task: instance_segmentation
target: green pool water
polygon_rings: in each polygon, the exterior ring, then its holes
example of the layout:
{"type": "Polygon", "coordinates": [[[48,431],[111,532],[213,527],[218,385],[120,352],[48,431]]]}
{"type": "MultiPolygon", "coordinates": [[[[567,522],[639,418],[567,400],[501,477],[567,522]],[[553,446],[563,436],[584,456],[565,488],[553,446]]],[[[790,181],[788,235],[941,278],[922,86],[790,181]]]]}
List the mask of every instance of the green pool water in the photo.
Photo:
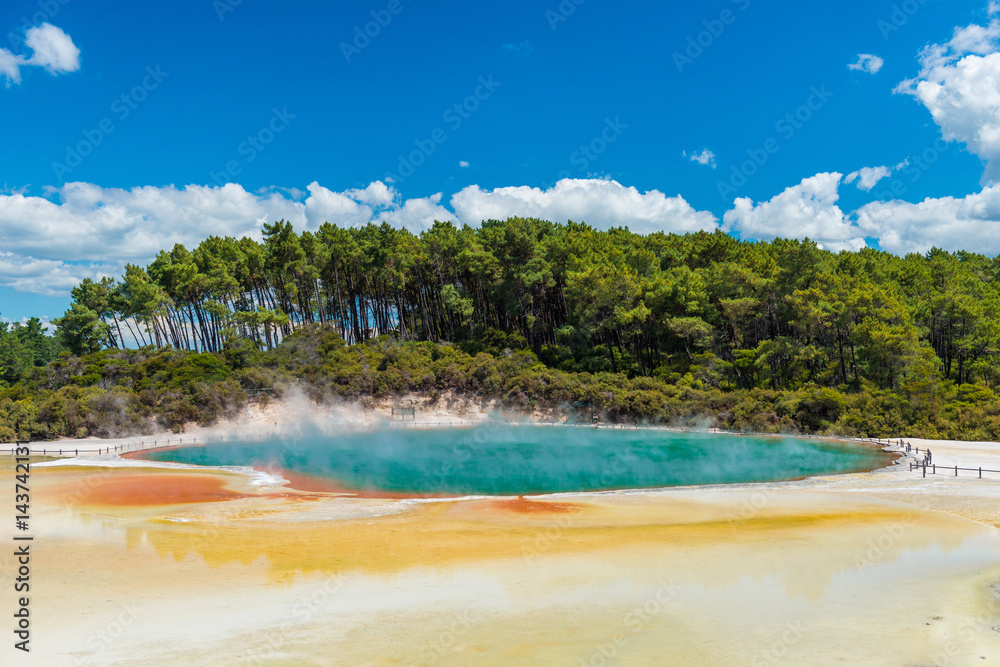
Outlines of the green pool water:
{"type": "Polygon", "coordinates": [[[314,433],[250,442],[225,442],[147,452],[145,459],[211,466],[250,466],[271,470],[280,469],[331,480],[348,489],[413,494],[458,494],[509,495],[772,481],[877,468],[886,464],[889,458],[875,447],[849,443],[782,437],[750,437],[644,430],[633,431],[576,427],[488,426],[449,430],[395,429],[338,435],[314,433]]]}

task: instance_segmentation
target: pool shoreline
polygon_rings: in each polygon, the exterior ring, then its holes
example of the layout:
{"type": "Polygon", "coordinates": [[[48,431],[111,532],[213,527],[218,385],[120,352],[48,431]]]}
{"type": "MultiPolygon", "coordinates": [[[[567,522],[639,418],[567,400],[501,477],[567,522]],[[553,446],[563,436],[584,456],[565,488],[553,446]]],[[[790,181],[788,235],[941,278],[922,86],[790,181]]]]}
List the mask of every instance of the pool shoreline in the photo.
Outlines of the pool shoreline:
{"type": "MultiPolygon", "coordinates": [[[[209,447],[234,441],[222,440],[160,446],[116,454],[121,459],[146,462],[152,465],[165,462],[191,467],[196,471],[250,469],[280,480],[275,484],[298,491],[359,498],[404,499],[458,499],[470,497],[508,498],[525,496],[542,497],[559,494],[655,492],[673,488],[721,487],[734,485],[794,482],[816,477],[872,472],[896,468],[906,457],[905,452],[862,440],[830,437],[808,437],[779,434],[754,434],[659,427],[596,426],[569,424],[543,424],[527,422],[494,424],[502,428],[526,428],[559,426],[583,429],[600,428],[611,432],[632,433],[655,431],[680,435],[703,436],[726,436],[756,439],[771,438],[809,443],[817,441],[872,449],[871,455],[879,464],[872,468],[870,461],[836,471],[754,480],[722,482],[659,484],[644,486],[610,486],[598,488],[564,489],[549,491],[528,490],[505,493],[437,491],[433,492],[354,487],[337,478],[315,475],[273,464],[265,465],[260,463],[215,465],[176,461],[165,461],[149,458],[150,454],[180,449],[209,447]]],[[[341,436],[406,432],[413,428],[382,424],[381,428],[367,429],[337,434],[341,436]]],[[[480,423],[454,428],[441,428],[436,424],[420,425],[420,431],[453,433],[457,430],[471,430],[484,425],[480,423]]],[[[302,434],[274,434],[250,440],[238,439],[239,444],[267,443],[302,434]]],[[[315,437],[338,437],[333,435],[309,434],[315,437]]]]}

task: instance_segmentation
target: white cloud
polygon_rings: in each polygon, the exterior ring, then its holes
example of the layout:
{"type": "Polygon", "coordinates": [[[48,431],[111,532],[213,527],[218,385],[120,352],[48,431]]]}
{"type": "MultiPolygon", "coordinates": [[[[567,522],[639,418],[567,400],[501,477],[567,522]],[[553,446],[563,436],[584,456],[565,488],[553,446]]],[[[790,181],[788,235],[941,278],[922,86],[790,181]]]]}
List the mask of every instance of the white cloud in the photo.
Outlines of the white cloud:
{"type": "Polygon", "coordinates": [[[20,83],[21,79],[20,71],[20,67],[26,63],[25,59],[12,53],[5,49],[0,48],[0,75],[7,77],[7,86],[9,87],[11,83],[20,83]]]}
{"type": "Polygon", "coordinates": [[[344,227],[383,222],[418,233],[438,220],[477,225],[484,219],[531,215],[559,221],[570,219],[589,222],[597,227],[628,226],[637,232],[714,230],[717,221],[710,213],[695,211],[682,197],[668,197],[656,190],[644,193],[608,180],[564,180],[548,190],[524,187],[500,188],[490,191],[471,185],[450,198],[450,206],[442,205],[443,193],[404,200],[394,188],[378,180],[364,188],[335,191],[313,182],[302,192],[295,189],[268,189],[252,194],[236,184],[212,186],[109,188],[78,182],[47,190],[47,197],[29,196],[19,192],[0,195],[0,284],[25,292],[64,294],[83,277],[118,276],[125,262],[148,263],[158,252],[178,242],[192,248],[208,235],[260,238],[263,224],[285,218],[298,229],[315,229],[326,220],[344,227]]]}
{"type": "Polygon", "coordinates": [[[988,15],[992,16],[1000,12],[1000,1],[996,0],[990,0],[988,7],[988,15]]]}
{"type": "MultiPolygon", "coordinates": [[[[612,180],[565,179],[548,189],[519,186],[485,190],[476,185],[466,187],[447,200],[442,193],[404,200],[394,188],[378,180],[364,188],[335,191],[313,182],[304,191],[268,189],[251,194],[238,185],[141,187],[125,190],[75,182],[49,189],[46,198],[15,192],[0,196],[0,285],[21,291],[63,296],[84,277],[120,276],[126,262],[146,264],[159,252],[178,242],[192,248],[209,235],[260,238],[262,224],[285,218],[298,229],[315,229],[323,222],[352,226],[383,222],[418,233],[438,220],[476,226],[483,220],[522,216],[564,222],[570,219],[588,223],[599,229],[627,226],[637,233],[715,230],[720,224],[710,212],[696,210],[681,196],[669,197],[657,190],[642,192],[612,180]]],[[[760,203],[740,197],[723,217],[721,228],[749,239],[810,238],[831,251],[865,247],[865,238],[877,238],[882,248],[893,253],[924,252],[935,246],[951,250],[967,249],[992,255],[1000,254],[1000,185],[988,186],[982,192],[963,198],[928,199],[916,204],[897,201],[869,204],[849,215],[838,207],[840,182],[869,183],[864,168],[845,179],[837,172],[817,174],[760,203]]],[[[904,165],[868,168],[875,176],[904,165]]]]}
{"type": "Polygon", "coordinates": [[[70,37],[61,29],[48,23],[29,29],[26,34],[26,44],[34,53],[27,63],[44,67],[53,74],[76,71],[80,69],[80,51],[75,45],[70,37]]]}
{"type": "Polygon", "coordinates": [[[381,181],[375,181],[363,189],[357,189],[349,190],[345,193],[352,198],[370,205],[378,207],[386,207],[392,205],[397,196],[395,190],[387,186],[381,181]]]}
{"type": "Polygon", "coordinates": [[[700,152],[688,154],[686,151],[682,153],[692,161],[702,165],[709,166],[714,169],[717,167],[714,152],[706,148],[700,152]]]}
{"type": "Polygon", "coordinates": [[[935,247],[951,251],[968,250],[991,256],[1000,255],[1000,184],[985,187],[982,191],[962,198],[947,197],[926,199],[918,204],[901,201],[872,202],[846,216],[837,205],[840,173],[824,173],[806,179],[768,201],[757,204],[746,198],[737,199],[733,208],[724,215],[722,230],[739,232],[744,238],[767,240],[778,237],[802,239],[807,236],[829,250],[858,249],[866,245],[865,238],[875,238],[883,250],[896,254],[924,253],[935,247]]]}
{"type": "Polygon", "coordinates": [[[709,212],[695,210],[680,196],[669,197],[657,190],[641,193],[635,187],[626,187],[613,180],[587,179],[563,179],[547,190],[525,186],[497,188],[493,190],[481,190],[478,185],[468,186],[451,198],[450,204],[460,222],[473,225],[487,219],[504,219],[511,216],[534,217],[560,222],[571,220],[587,223],[600,229],[627,225],[633,232],[646,233],[661,231],[681,233],[715,228],[716,218],[709,212]]]}
{"type": "Polygon", "coordinates": [[[469,166],[469,162],[462,160],[463,161],[459,161],[459,166],[462,168],[468,168],[469,166]]]}
{"type": "Polygon", "coordinates": [[[892,172],[891,168],[882,166],[876,167],[866,167],[847,175],[844,180],[847,185],[853,182],[858,179],[858,188],[864,191],[870,191],[878,181],[889,176],[892,172]]]}
{"type": "Polygon", "coordinates": [[[435,221],[444,221],[457,222],[455,215],[440,205],[443,193],[437,193],[429,197],[406,200],[402,206],[385,212],[378,218],[394,226],[407,229],[415,233],[431,227],[435,221]]]}
{"type": "Polygon", "coordinates": [[[385,221],[396,226],[406,228],[415,234],[430,227],[434,220],[454,220],[453,214],[438,204],[443,194],[439,193],[426,198],[411,199],[401,203],[397,192],[380,181],[376,181],[363,190],[350,190],[343,192],[332,191],[314,182],[308,186],[309,197],[305,201],[305,215],[308,228],[314,229],[324,222],[336,223],[341,226],[361,226],[371,222],[385,221]]]}
{"type": "Polygon", "coordinates": [[[857,171],[852,172],[845,177],[844,183],[851,184],[856,180],[858,181],[857,188],[868,193],[879,181],[892,175],[893,172],[898,171],[908,165],[908,160],[905,160],[893,167],[884,166],[870,167],[865,167],[857,171]]]}
{"type": "Polygon", "coordinates": [[[221,187],[191,186],[181,189],[171,186],[161,188],[149,186],[130,189],[105,188],[86,183],[70,183],[51,191],[51,198],[15,194],[0,196],[0,248],[19,255],[70,262],[100,262],[113,255],[117,260],[129,261],[147,258],[175,243],[190,244],[212,234],[238,236],[258,234],[263,223],[282,218],[305,224],[304,205],[277,194],[259,196],[248,193],[238,185],[228,184],[221,187]]]}
{"type": "Polygon", "coordinates": [[[865,238],[868,234],[846,218],[837,204],[839,197],[838,190],[842,175],[836,172],[819,174],[805,179],[798,185],[788,188],[768,201],[756,204],[747,197],[735,199],[734,208],[725,213],[722,226],[723,231],[739,232],[743,238],[766,240],[777,238],[810,238],[826,249],[834,251],[859,249],[866,246],[865,238]]]}
{"type": "Polygon", "coordinates": [[[950,251],[969,250],[992,256],[1000,254],[1000,185],[990,185],[980,192],[961,198],[947,197],[926,199],[918,203],[897,201],[871,203],[858,210],[856,216],[859,225],[873,230],[872,236],[878,236],[882,249],[899,255],[913,252],[924,253],[936,246],[950,251]]]}
{"type": "Polygon", "coordinates": [[[98,263],[72,264],[58,260],[40,259],[28,256],[22,256],[7,252],[0,252],[0,284],[20,291],[51,296],[64,296],[84,278],[99,279],[104,276],[119,275],[124,271],[124,263],[118,264],[98,263]]]}
{"type": "Polygon", "coordinates": [[[324,221],[336,221],[345,226],[355,226],[362,225],[371,219],[373,208],[365,203],[357,200],[344,193],[330,190],[314,182],[306,188],[310,194],[305,203],[305,211],[311,227],[316,227],[324,221]]]}
{"type": "Polygon", "coordinates": [[[1000,21],[992,20],[988,26],[972,25],[956,29],[951,40],[944,44],[927,46],[919,56],[922,68],[918,76],[900,83],[894,92],[912,95],[930,111],[935,122],[939,125],[945,140],[963,142],[974,153],[986,162],[984,180],[994,180],[1000,173],[1000,61],[997,47],[1000,36],[1000,21]]]}
{"type": "Polygon", "coordinates": [[[28,29],[25,38],[25,45],[34,52],[30,58],[16,55],[5,49],[0,49],[0,75],[6,77],[8,87],[12,83],[21,83],[20,67],[25,66],[39,66],[54,74],[76,71],[80,68],[80,51],[69,36],[61,29],[48,23],[44,23],[39,26],[28,29]]]}
{"type": "Polygon", "coordinates": [[[883,67],[884,61],[881,57],[870,54],[858,54],[858,61],[848,65],[848,69],[862,71],[871,74],[876,74],[883,67]]]}

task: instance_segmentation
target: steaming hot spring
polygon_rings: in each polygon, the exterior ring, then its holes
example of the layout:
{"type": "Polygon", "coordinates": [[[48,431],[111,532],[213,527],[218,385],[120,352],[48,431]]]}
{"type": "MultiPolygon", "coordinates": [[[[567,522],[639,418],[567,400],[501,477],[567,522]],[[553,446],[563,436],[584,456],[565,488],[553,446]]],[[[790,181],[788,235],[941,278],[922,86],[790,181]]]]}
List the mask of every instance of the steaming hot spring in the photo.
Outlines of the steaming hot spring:
{"type": "Polygon", "coordinates": [[[733,436],[648,430],[621,430],[580,427],[512,426],[499,424],[444,430],[402,428],[331,435],[316,431],[246,442],[217,441],[209,444],[157,450],[143,454],[145,459],[208,466],[248,466],[289,473],[294,485],[308,478],[312,489],[326,484],[329,489],[361,493],[379,492],[406,495],[515,495],[771,481],[870,469],[889,463],[887,455],[869,445],[805,439],[733,436]]]}

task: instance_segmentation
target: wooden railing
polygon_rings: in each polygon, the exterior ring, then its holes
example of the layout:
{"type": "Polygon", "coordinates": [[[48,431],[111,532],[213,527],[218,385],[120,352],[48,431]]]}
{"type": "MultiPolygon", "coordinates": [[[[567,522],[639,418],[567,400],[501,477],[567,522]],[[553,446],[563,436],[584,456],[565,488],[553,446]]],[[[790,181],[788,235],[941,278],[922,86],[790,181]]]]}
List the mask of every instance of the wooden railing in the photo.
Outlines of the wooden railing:
{"type": "Polygon", "coordinates": [[[929,464],[925,461],[920,462],[910,461],[910,470],[921,470],[924,478],[928,473],[933,474],[937,474],[939,467],[943,474],[954,472],[955,477],[959,477],[959,471],[967,471],[977,473],[979,479],[983,479],[983,473],[993,473],[1000,474],[1000,470],[993,470],[982,468],[968,468],[956,466],[946,466],[934,464],[929,464]]]}
{"type": "Polygon", "coordinates": [[[95,450],[86,447],[81,450],[79,446],[72,448],[51,446],[41,443],[37,443],[33,446],[28,442],[19,442],[9,449],[0,449],[0,455],[15,455],[17,446],[29,446],[30,456],[79,456],[82,450],[83,455],[94,454],[107,454],[115,452],[123,452],[186,444],[190,445],[199,442],[196,437],[190,436],[186,438],[169,439],[163,440],[155,439],[148,441],[143,440],[99,447],[95,450]],[[38,444],[44,444],[39,451],[38,444]]]}

